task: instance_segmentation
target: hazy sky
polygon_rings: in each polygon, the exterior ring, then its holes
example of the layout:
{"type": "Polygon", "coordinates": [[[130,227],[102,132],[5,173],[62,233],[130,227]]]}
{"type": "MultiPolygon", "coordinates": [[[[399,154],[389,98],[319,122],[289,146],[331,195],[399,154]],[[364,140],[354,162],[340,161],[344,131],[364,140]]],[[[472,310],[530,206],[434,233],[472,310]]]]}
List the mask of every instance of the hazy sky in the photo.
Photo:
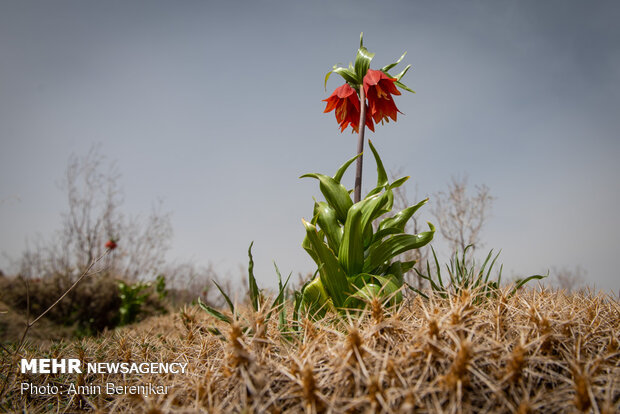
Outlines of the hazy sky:
{"type": "MultiPolygon", "coordinates": [[[[304,233],[301,218],[311,219],[313,196],[319,196],[317,181],[297,178],[307,172],[332,173],[355,152],[356,136],[340,132],[333,114],[323,114],[324,100],[342,81],[334,75],[323,90],[324,74],[336,63],[346,64],[354,58],[360,31],[365,33],[365,45],[376,54],[372,67],[378,69],[408,51],[404,63],[414,66],[403,80],[418,93],[396,97],[403,116],[369,134],[388,168],[410,174],[409,193],[418,185],[420,199],[446,188],[451,176],[468,173],[470,184],[486,184],[497,199],[484,234],[485,248],[501,249],[506,275],[530,275],[555,267],[584,267],[590,284],[617,291],[620,287],[616,258],[620,244],[620,162],[620,3],[612,1],[375,1],[4,1],[0,2],[0,248],[2,269],[38,234],[48,238],[59,225],[66,198],[57,187],[71,153],[84,154],[98,142],[102,153],[119,163],[128,213],[148,212],[155,199],[164,199],[164,209],[173,211],[174,242],[169,259],[194,260],[237,276],[239,263],[245,265],[247,246],[254,239],[257,277],[264,283],[274,284],[273,259],[283,272],[312,272],[313,263],[300,246],[304,233]]],[[[365,184],[374,178],[371,161],[366,159],[365,184]]],[[[430,218],[430,206],[425,206],[421,217],[430,218]]],[[[346,184],[352,187],[353,173],[346,175],[346,184]]]]}

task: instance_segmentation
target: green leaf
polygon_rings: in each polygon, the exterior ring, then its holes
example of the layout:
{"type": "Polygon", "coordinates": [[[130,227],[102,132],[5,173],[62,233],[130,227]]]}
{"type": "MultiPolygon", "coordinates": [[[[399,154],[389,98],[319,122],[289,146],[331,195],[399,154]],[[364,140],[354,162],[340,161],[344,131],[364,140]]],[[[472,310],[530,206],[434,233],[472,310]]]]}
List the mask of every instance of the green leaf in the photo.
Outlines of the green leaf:
{"type": "Polygon", "coordinates": [[[324,202],[315,203],[315,215],[317,218],[317,223],[323,231],[327,239],[330,248],[334,251],[338,251],[340,247],[343,231],[342,227],[339,225],[335,210],[326,203],[324,202]]]}
{"type": "Polygon", "coordinates": [[[403,89],[412,93],[415,93],[415,91],[409,88],[401,82],[399,81],[394,81],[395,85],[402,89],[403,89]]]}
{"type": "Polygon", "coordinates": [[[219,320],[224,322],[230,324],[232,323],[232,319],[229,317],[223,314],[201,301],[200,296],[198,299],[198,303],[201,308],[219,320]]]}
{"type": "Polygon", "coordinates": [[[400,81],[401,79],[407,72],[411,67],[411,65],[407,65],[403,71],[402,71],[395,77],[397,81],[400,81]]]}
{"type": "Polygon", "coordinates": [[[302,295],[301,304],[305,309],[309,309],[314,316],[322,317],[327,310],[333,310],[332,302],[321,281],[320,277],[317,277],[305,285],[302,291],[302,295]]]}
{"type": "Polygon", "coordinates": [[[294,291],[295,301],[293,311],[293,330],[298,331],[300,326],[299,315],[299,310],[302,305],[303,299],[304,298],[303,293],[305,289],[314,279],[318,273],[318,269],[317,269],[310,280],[306,281],[303,285],[299,291],[294,291]]]}
{"type": "Polygon", "coordinates": [[[429,297],[425,294],[419,290],[415,288],[407,283],[406,286],[411,290],[415,292],[420,295],[426,299],[429,299],[429,297]]]}
{"type": "Polygon", "coordinates": [[[379,294],[381,287],[375,279],[375,274],[361,273],[356,275],[351,279],[355,292],[351,294],[345,303],[345,306],[349,308],[360,308],[363,304],[373,297],[379,294]]]}
{"type": "Polygon", "coordinates": [[[397,278],[392,275],[387,275],[385,276],[375,276],[375,279],[379,281],[381,285],[381,296],[386,297],[391,299],[392,304],[396,304],[402,302],[402,294],[400,290],[404,282],[398,280],[397,278]]]}
{"type": "MultiPolygon", "coordinates": [[[[441,276],[441,268],[435,251],[434,250],[433,246],[431,246],[431,248],[433,256],[437,271],[438,280],[442,289],[443,291],[444,289],[444,285],[441,276]]],[[[427,269],[430,277],[430,268],[428,265],[428,261],[427,264],[427,269]]]]}
{"type": "Polygon", "coordinates": [[[503,263],[502,265],[501,263],[500,268],[497,281],[498,289],[499,287],[501,282],[501,278],[503,269],[503,263]]]}
{"type": "Polygon", "coordinates": [[[380,222],[379,226],[379,230],[390,228],[395,228],[403,232],[405,228],[406,224],[416,211],[422,206],[430,200],[427,198],[420,202],[401,211],[394,216],[385,219],[380,222]]]}
{"type": "Polygon", "coordinates": [[[399,234],[404,232],[398,228],[393,227],[389,227],[387,228],[381,229],[376,232],[373,237],[370,244],[371,245],[376,243],[386,236],[394,234],[399,234]]]}
{"type": "Polygon", "coordinates": [[[368,196],[359,202],[354,205],[362,212],[365,218],[364,223],[366,224],[369,218],[374,216],[381,207],[383,207],[387,200],[387,193],[381,194],[376,194],[368,196]]]}
{"type": "Polygon", "coordinates": [[[458,274],[455,275],[455,273],[450,267],[446,265],[446,269],[447,269],[450,280],[450,284],[458,290],[459,287],[461,283],[460,284],[460,279],[458,276],[458,274]]]}
{"type": "MultiPolygon", "coordinates": [[[[299,309],[301,305],[303,296],[300,291],[295,291],[294,294],[295,300],[293,310],[293,329],[294,331],[298,331],[299,327],[299,309]]],[[[304,288],[307,284],[302,287],[302,292],[304,288]]]]}
{"type": "Polygon", "coordinates": [[[410,179],[410,177],[408,176],[406,176],[399,179],[398,179],[389,185],[389,189],[394,189],[399,187],[403,185],[406,181],[410,179]]]}
{"type": "Polygon", "coordinates": [[[358,78],[356,73],[353,68],[346,68],[334,66],[332,72],[336,73],[342,77],[346,82],[353,86],[358,86],[362,84],[361,78],[358,78]]]}
{"type": "Polygon", "coordinates": [[[428,280],[434,292],[444,292],[444,289],[440,288],[435,282],[430,275],[430,270],[427,266],[427,271],[428,275],[426,275],[422,274],[419,270],[414,268],[414,270],[418,275],[420,277],[423,279],[428,280]]]}
{"type": "Polygon", "coordinates": [[[364,46],[360,46],[358,50],[357,55],[355,61],[355,72],[358,78],[359,79],[363,79],[367,72],[370,66],[370,63],[373,58],[375,54],[368,51],[364,46]]]}
{"type": "Polygon", "coordinates": [[[339,184],[341,180],[348,167],[363,154],[363,152],[358,154],[349,160],[341,166],[334,176],[334,180],[339,184]]]}
{"type": "Polygon", "coordinates": [[[389,76],[392,77],[387,72],[394,67],[400,63],[404,58],[407,53],[408,52],[404,52],[402,56],[395,62],[391,64],[387,65],[382,68],[381,67],[381,71],[385,73],[389,76]]]}
{"type": "Polygon", "coordinates": [[[325,288],[334,305],[339,308],[343,304],[350,287],[345,272],[339,263],[334,253],[323,241],[319,239],[318,233],[315,226],[302,219],[309,240],[319,260],[318,264],[321,283],[325,288]]]}
{"type": "Polygon", "coordinates": [[[314,261],[314,262],[318,264],[319,260],[317,255],[312,246],[309,239],[306,234],[302,242],[302,246],[311,257],[314,261]]]}
{"type": "Polygon", "coordinates": [[[375,159],[377,168],[377,182],[376,187],[385,187],[388,183],[388,179],[387,174],[381,159],[373,144],[371,140],[368,140],[369,145],[375,159]]]}
{"type": "Polygon", "coordinates": [[[361,226],[363,237],[365,247],[369,245],[372,239],[373,233],[372,223],[377,217],[381,215],[381,208],[387,203],[389,196],[387,193],[383,193],[383,194],[365,198],[365,199],[357,203],[354,207],[359,205],[359,208],[362,212],[361,226]]]}
{"type": "Polygon", "coordinates": [[[292,274],[292,271],[287,278],[286,282],[282,285],[282,277],[277,265],[274,260],[274,265],[278,278],[278,282],[279,292],[272,306],[272,310],[277,306],[279,309],[279,322],[278,324],[280,332],[283,332],[286,325],[286,310],[284,304],[284,293],[289,280],[292,274]]]}
{"type": "MultiPolygon", "coordinates": [[[[501,249],[494,258],[489,267],[487,273],[485,280],[485,284],[487,282],[490,276],[491,271],[495,264],[495,263],[499,256],[501,252],[501,249]]],[[[484,265],[481,271],[482,274],[484,271],[484,265]]],[[[492,251],[492,249],[489,254],[490,256],[492,251]]],[[[485,263],[486,265],[486,260],[485,263]]]]}
{"type": "Polygon", "coordinates": [[[327,73],[324,79],[324,87],[325,91],[327,91],[326,86],[327,82],[329,78],[333,72],[333,70],[328,72],[327,73]]]}
{"type": "Polygon", "coordinates": [[[379,243],[378,245],[372,245],[369,251],[368,257],[364,261],[363,271],[370,273],[385,262],[395,256],[404,252],[424,246],[432,240],[436,228],[429,221],[428,223],[430,230],[416,235],[403,234],[399,234],[379,243]]]}
{"type": "Polygon", "coordinates": [[[394,199],[393,192],[388,185],[388,187],[385,192],[387,199],[387,200],[380,210],[378,212],[376,217],[380,217],[382,215],[390,212],[393,206],[394,199]]]}
{"type": "Polygon", "coordinates": [[[282,281],[281,274],[277,265],[274,260],[274,265],[278,278],[279,290],[278,294],[265,318],[266,321],[268,321],[274,309],[279,308],[279,324],[280,328],[283,328],[285,324],[284,305],[284,295],[285,289],[291,277],[292,272],[288,277],[283,286],[282,281]]]}
{"type": "Polygon", "coordinates": [[[389,298],[393,304],[398,303],[402,300],[402,294],[399,292],[402,285],[395,276],[390,274],[384,275],[361,273],[355,277],[354,284],[358,290],[345,302],[345,306],[359,307],[359,303],[355,302],[354,299],[362,300],[364,303],[374,298],[389,298]]]}
{"type": "Polygon", "coordinates": [[[350,282],[353,286],[355,288],[360,288],[369,283],[373,283],[372,282],[375,275],[367,273],[359,273],[349,278],[350,282]]]}
{"type": "Polygon", "coordinates": [[[252,241],[248,250],[249,261],[248,268],[248,278],[249,292],[252,305],[254,310],[257,311],[259,306],[259,290],[253,272],[254,264],[252,255],[251,250],[253,245],[252,241]]]}
{"type": "Polygon", "coordinates": [[[360,272],[363,266],[364,262],[363,228],[362,227],[362,201],[354,205],[349,211],[345,224],[343,236],[338,255],[338,261],[348,276],[352,276],[360,272]]]}
{"type": "Polygon", "coordinates": [[[279,278],[279,286],[281,294],[278,295],[280,300],[278,303],[278,307],[280,308],[279,313],[279,329],[282,333],[284,331],[287,325],[286,318],[286,313],[284,295],[285,290],[288,282],[292,275],[292,271],[287,278],[287,279],[283,286],[281,283],[281,278],[279,278]]]}
{"type": "Polygon", "coordinates": [[[377,284],[373,283],[369,283],[357,290],[351,297],[361,299],[365,301],[369,301],[376,297],[379,297],[381,293],[381,286],[377,284]]]}
{"type": "Polygon", "coordinates": [[[394,277],[394,281],[398,286],[398,287],[402,286],[404,282],[403,278],[403,274],[402,263],[399,261],[394,261],[388,268],[384,273],[386,274],[384,275],[391,275],[394,277]]]}
{"type": "Polygon", "coordinates": [[[386,186],[378,186],[380,187],[376,187],[368,193],[365,197],[366,198],[368,198],[380,193],[385,187],[386,186]]]}
{"type": "Polygon", "coordinates": [[[413,261],[409,261],[401,262],[401,269],[403,274],[404,274],[413,269],[413,268],[417,262],[417,260],[411,260],[413,261]]]}
{"type": "Polygon", "coordinates": [[[215,285],[216,285],[220,292],[224,297],[230,309],[232,314],[234,315],[235,313],[234,305],[233,304],[229,297],[224,291],[218,283],[214,280],[213,281],[215,285]]]}
{"type": "Polygon", "coordinates": [[[327,202],[336,212],[338,218],[343,224],[346,220],[347,214],[353,203],[349,194],[345,187],[331,177],[321,174],[314,173],[302,175],[300,178],[310,177],[318,179],[320,183],[320,190],[324,196],[327,202]]]}
{"type": "Polygon", "coordinates": [[[224,335],[222,333],[218,328],[214,327],[211,327],[207,328],[207,331],[216,336],[220,337],[220,341],[221,340],[225,341],[224,335]]]}
{"type": "Polygon", "coordinates": [[[517,280],[515,287],[514,287],[509,296],[511,296],[515,294],[517,290],[518,290],[526,283],[530,281],[535,279],[537,280],[545,278],[549,275],[548,274],[546,275],[533,275],[523,279],[517,280]]]}

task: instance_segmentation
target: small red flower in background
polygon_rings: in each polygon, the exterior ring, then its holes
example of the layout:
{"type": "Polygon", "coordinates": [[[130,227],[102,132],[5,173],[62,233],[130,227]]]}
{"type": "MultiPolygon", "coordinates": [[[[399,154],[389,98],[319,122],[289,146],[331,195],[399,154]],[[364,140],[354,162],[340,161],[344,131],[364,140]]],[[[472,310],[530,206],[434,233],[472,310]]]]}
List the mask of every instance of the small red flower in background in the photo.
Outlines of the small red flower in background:
{"type": "Polygon", "coordinates": [[[397,120],[397,112],[400,112],[394,102],[392,95],[401,95],[394,83],[398,80],[390,77],[381,71],[369,69],[363,80],[363,85],[366,96],[368,100],[369,111],[371,116],[375,123],[385,121],[389,122],[388,117],[395,121],[397,120]]]}
{"type": "MultiPolygon", "coordinates": [[[[358,132],[360,113],[360,100],[356,90],[352,88],[349,84],[346,83],[335,89],[331,96],[323,101],[327,102],[324,114],[335,109],[335,117],[341,128],[341,133],[350,125],[355,132],[358,132]]],[[[365,123],[373,132],[375,130],[371,119],[367,111],[365,123]]]]}
{"type": "Polygon", "coordinates": [[[117,244],[115,240],[113,239],[111,239],[106,242],[105,247],[110,250],[114,250],[117,246],[117,244]]]}

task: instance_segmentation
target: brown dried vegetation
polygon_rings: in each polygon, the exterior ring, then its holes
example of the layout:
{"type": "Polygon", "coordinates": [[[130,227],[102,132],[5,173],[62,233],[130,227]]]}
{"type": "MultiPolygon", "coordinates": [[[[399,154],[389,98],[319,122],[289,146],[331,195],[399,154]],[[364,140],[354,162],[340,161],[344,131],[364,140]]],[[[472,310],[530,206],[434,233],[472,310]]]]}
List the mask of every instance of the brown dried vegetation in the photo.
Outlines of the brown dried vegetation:
{"type": "MultiPolygon", "coordinates": [[[[572,294],[546,289],[524,289],[509,298],[506,290],[480,304],[473,304],[474,292],[467,292],[458,297],[409,298],[397,311],[372,303],[365,314],[315,322],[302,318],[298,333],[285,340],[274,320],[268,322],[248,309],[241,309],[239,317],[256,323],[260,336],[244,331],[239,324],[226,325],[195,308],[187,307],[176,315],[154,317],[140,324],[74,343],[63,343],[46,350],[31,347],[23,351],[23,357],[80,358],[86,362],[145,361],[189,363],[186,374],[68,375],[47,376],[15,373],[1,407],[7,410],[30,412],[67,411],[179,413],[197,412],[278,413],[363,413],[367,412],[464,413],[493,412],[501,413],[570,412],[612,413],[620,410],[620,302],[608,296],[581,292],[572,294]],[[58,383],[138,385],[148,383],[168,386],[168,394],[151,396],[111,395],[49,396],[20,394],[18,385],[22,382],[41,384],[52,381],[58,383]],[[222,335],[214,335],[209,328],[216,324],[222,335]]],[[[8,359],[1,360],[3,373],[9,371],[8,359]]]]}

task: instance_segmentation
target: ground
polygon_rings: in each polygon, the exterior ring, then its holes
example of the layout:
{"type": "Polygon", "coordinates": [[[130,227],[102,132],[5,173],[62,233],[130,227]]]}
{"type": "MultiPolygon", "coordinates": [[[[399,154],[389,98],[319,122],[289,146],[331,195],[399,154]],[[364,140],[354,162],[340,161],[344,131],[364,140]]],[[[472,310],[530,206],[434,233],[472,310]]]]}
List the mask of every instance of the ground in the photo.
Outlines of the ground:
{"type": "Polygon", "coordinates": [[[316,322],[304,317],[296,331],[290,323],[291,309],[287,309],[287,333],[281,333],[276,312],[266,322],[264,313],[244,309],[231,326],[216,320],[197,307],[187,307],[175,313],[157,317],[95,337],[27,347],[16,356],[2,352],[3,373],[10,372],[2,403],[4,410],[34,413],[58,411],[135,412],[334,412],[409,412],[424,413],[447,412],[550,413],[579,412],[612,413],[620,411],[620,304],[617,298],[586,292],[568,294],[562,291],[541,288],[522,290],[510,297],[505,289],[490,297],[480,298],[474,291],[444,298],[438,296],[409,298],[397,309],[385,309],[377,300],[363,315],[333,316],[316,322]],[[8,367],[16,367],[16,358],[77,358],[84,362],[141,362],[187,363],[186,374],[22,374],[8,367]],[[20,393],[20,383],[41,386],[55,384],[64,389],[82,384],[81,394],[39,395],[20,393]],[[121,388],[121,393],[106,393],[107,382],[121,388]],[[156,387],[166,387],[166,393],[156,394],[156,387]]]}

